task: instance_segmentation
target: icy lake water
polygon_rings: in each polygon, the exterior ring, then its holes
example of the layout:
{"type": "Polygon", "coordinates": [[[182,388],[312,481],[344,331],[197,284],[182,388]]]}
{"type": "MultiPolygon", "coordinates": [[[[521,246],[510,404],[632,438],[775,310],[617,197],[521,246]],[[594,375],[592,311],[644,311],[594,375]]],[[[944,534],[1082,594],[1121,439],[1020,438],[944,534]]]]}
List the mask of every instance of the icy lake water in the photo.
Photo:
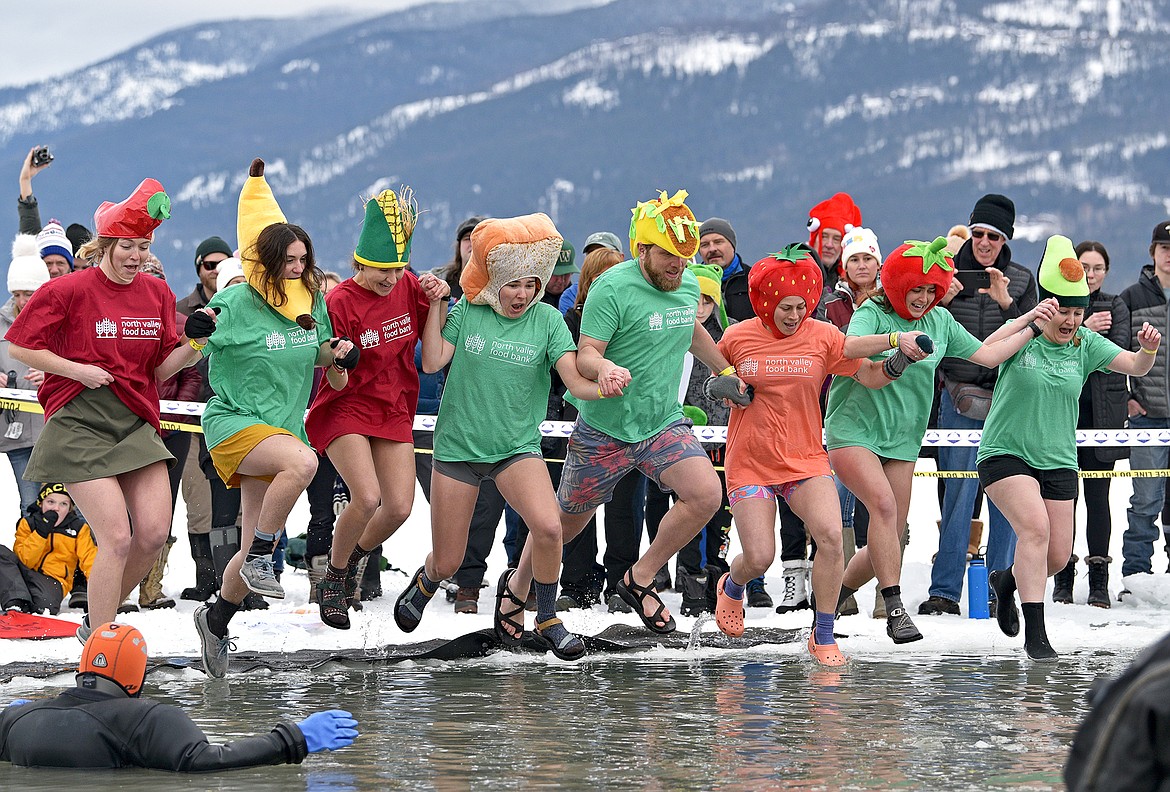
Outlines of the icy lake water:
{"type": "MultiPolygon", "coordinates": [[[[846,674],[814,669],[800,652],[763,647],[742,653],[661,651],[632,655],[594,655],[576,665],[502,653],[466,662],[367,667],[332,665],[314,672],[248,673],[213,682],[187,672],[152,673],[146,693],[184,707],[216,743],[264,730],[281,717],[300,719],[314,710],[344,706],[360,720],[361,737],[354,746],[335,753],[311,755],[304,764],[184,776],[137,770],[87,773],[0,767],[0,789],[59,790],[84,785],[87,790],[207,789],[252,791],[305,789],[315,792],[392,789],[820,789],[1025,790],[1062,788],[1060,772],[1075,728],[1086,709],[1084,692],[1098,676],[1117,673],[1134,654],[1068,653],[1055,665],[1038,665],[1021,658],[934,656],[922,660],[854,662],[846,674]]],[[[39,686],[29,694],[43,697],[51,691],[39,686]]]]}

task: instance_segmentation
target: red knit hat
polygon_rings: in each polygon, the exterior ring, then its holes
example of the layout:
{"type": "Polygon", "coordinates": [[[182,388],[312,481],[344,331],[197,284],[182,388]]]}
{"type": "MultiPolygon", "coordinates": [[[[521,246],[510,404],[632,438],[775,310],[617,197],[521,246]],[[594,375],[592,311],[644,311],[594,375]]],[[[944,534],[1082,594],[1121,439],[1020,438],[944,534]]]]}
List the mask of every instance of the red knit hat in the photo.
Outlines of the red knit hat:
{"type": "MultiPolygon", "coordinates": [[[[837,229],[843,236],[852,227],[860,227],[862,223],[862,214],[850,195],[844,192],[840,192],[814,206],[810,211],[807,226],[809,233],[809,244],[819,255],[823,255],[822,246],[822,233],[825,228],[837,229]]],[[[837,267],[840,271],[840,261],[837,267]]]]}
{"type": "Polygon", "coordinates": [[[939,236],[933,242],[907,241],[890,253],[883,264],[881,271],[881,283],[888,303],[898,315],[905,319],[913,321],[907,306],[907,295],[910,290],[925,285],[936,285],[935,298],[923,316],[935,307],[945,295],[954,277],[953,255],[946,249],[947,239],[939,236]]]}
{"type": "Polygon", "coordinates": [[[141,690],[145,677],[148,657],[146,644],[141,632],[131,625],[109,622],[95,628],[85,643],[79,665],[79,673],[91,673],[107,678],[121,686],[129,695],[136,696],[141,690]]]}
{"type": "Polygon", "coordinates": [[[813,314],[822,294],[823,282],[822,271],[810,251],[798,244],[790,244],[781,251],[765,257],[750,268],[748,281],[749,299],[756,314],[772,334],[779,339],[785,337],[774,323],[774,312],[779,302],[787,297],[798,296],[805,300],[807,308],[805,319],[813,314]]]}
{"type": "Polygon", "coordinates": [[[171,203],[161,184],[156,180],[148,178],[142,181],[130,196],[119,203],[103,202],[96,211],[94,217],[97,237],[128,239],[140,238],[151,239],[154,231],[170,214],[171,203]]]}

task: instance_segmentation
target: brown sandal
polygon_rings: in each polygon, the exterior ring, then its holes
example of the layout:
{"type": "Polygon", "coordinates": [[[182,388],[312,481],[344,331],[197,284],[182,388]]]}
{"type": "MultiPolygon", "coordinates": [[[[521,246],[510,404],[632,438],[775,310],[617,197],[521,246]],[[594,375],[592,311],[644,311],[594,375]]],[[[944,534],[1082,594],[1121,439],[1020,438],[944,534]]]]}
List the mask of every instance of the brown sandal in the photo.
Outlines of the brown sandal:
{"type": "Polygon", "coordinates": [[[518,645],[522,642],[524,634],[524,623],[525,601],[517,597],[510,589],[509,582],[516,569],[510,568],[503,572],[498,582],[496,594],[496,601],[493,617],[493,624],[496,637],[507,647],[513,647],[518,645]],[[503,608],[505,599],[516,607],[505,614],[503,608]],[[508,631],[509,627],[517,631],[515,633],[508,631]],[[521,620],[515,619],[518,614],[521,620]]]}
{"type": "Polygon", "coordinates": [[[615,590],[621,599],[634,609],[646,627],[656,634],[667,634],[676,630],[676,623],[672,616],[667,612],[664,604],[653,588],[653,583],[648,586],[639,586],[633,578],[632,569],[627,571],[626,576],[616,584],[615,590]],[[654,613],[648,616],[645,614],[644,603],[647,598],[651,598],[658,606],[654,613]]]}

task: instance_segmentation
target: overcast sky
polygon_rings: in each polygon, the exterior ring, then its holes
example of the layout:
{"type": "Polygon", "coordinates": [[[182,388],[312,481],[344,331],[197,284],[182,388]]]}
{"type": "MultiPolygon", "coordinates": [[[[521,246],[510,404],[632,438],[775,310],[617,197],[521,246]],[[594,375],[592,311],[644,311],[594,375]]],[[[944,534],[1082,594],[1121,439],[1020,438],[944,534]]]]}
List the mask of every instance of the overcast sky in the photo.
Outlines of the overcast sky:
{"type": "Polygon", "coordinates": [[[19,85],[62,74],[105,58],[165,31],[203,21],[247,17],[251,18],[292,16],[334,9],[343,9],[352,13],[375,15],[418,4],[423,0],[242,0],[199,0],[195,2],[151,3],[140,0],[38,0],[34,2],[5,2],[0,17],[0,86],[19,85]]]}

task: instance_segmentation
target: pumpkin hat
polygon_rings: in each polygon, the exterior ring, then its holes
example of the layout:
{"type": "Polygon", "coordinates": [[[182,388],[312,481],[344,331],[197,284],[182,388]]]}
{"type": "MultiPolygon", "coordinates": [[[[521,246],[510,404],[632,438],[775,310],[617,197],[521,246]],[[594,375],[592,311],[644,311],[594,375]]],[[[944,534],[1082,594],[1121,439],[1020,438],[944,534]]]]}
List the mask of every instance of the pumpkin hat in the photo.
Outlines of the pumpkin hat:
{"type": "Polygon", "coordinates": [[[531,277],[538,280],[538,291],[526,311],[540,301],[562,250],[563,239],[548,216],[543,212],[511,218],[488,218],[477,224],[471,234],[472,248],[471,256],[460,275],[460,283],[466,299],[472,304],[489,306],[502,316],[506,316],[499,299],[500,290],[510,282],[531,277]]]}
{"type": "Polygon", "coordinates": [[[629,234],[632,254],[637,256],[637,243],[656,245],[683,259],[692,259],[698,250],[700,226],[693,213],[684,203],[688,195],[687,191],[679,190],[668,199],[665,191],[660,191],[658,199],[639,203],[633,208],[629,234]]]}
{"type": "Polygon", "coordinates": [[[775,325],[774,314],[778,303],[789,296],[799,296],[805,300],[807,308],[804,320],[813,315],[821,297],[823,286],[823,274],[820,266],[808,248],[800,244],[790,244],[780,251],[765,257],[750,268],[748,280],[748,295],[754,311],[766,328],[777,338],[788,337],[775,325]]]}
{"type": "Polygon", "coordinates": [[[417,222],[418,210],[412,190],[404,185],[398,194],[388,189],[366,202],[363,226],[353,258],[360,264],[381,269],[401,269],[409,265],[412,237],[417,222]]]}
{"type": "Polygon", "coordinates": [[[264,160],[257,158],[251,164],[249,175],[241,190],[238,206],[237,231],[241,262],[246,280],[265,300],[272,308],[290,321],[295,322],[299,316],[312,315],[313,295],[300,279],[286,280],[284,284],[286,299],[282,305],[274,305],[274,295],[265,292],[261,279],[263,267],[256,258],[255,246],[261,232],[270,225],[287,222],[264,176],[264,160]]]}
{"type": "Polygon", "coordinates": [[[154,230],[166,219],[170,217],[171,202],[162,185],[152,178],[147,178],[139,184],[131,195],[119,203],[103,202],[95,212],[94,219],[98,237],[122,239],[152,239],[154,230]]]}
{"type": "Polygon", "coordinates": [[[1038,273],[1038,290],[1040,300],[1055,297],[1061,307],[1088,307],[1090,292],[1085,275],[1083,266],[1077,257],[1071,239],[1061,235],[1053,235],[1047,240],[1038,273]]]}
{"type": "Polygon", "coordinates": [[[927,284],[936,286],[934,300],[923,314],[929,313],[944,297],[954,277],[953,257],[947,248],[947,238],[938,237],[932,242],[906,241],[887,256],[881,270],[882,285],[889,305],[902,318],[913,321],[906,303],[908,291],[927,284]]]}

